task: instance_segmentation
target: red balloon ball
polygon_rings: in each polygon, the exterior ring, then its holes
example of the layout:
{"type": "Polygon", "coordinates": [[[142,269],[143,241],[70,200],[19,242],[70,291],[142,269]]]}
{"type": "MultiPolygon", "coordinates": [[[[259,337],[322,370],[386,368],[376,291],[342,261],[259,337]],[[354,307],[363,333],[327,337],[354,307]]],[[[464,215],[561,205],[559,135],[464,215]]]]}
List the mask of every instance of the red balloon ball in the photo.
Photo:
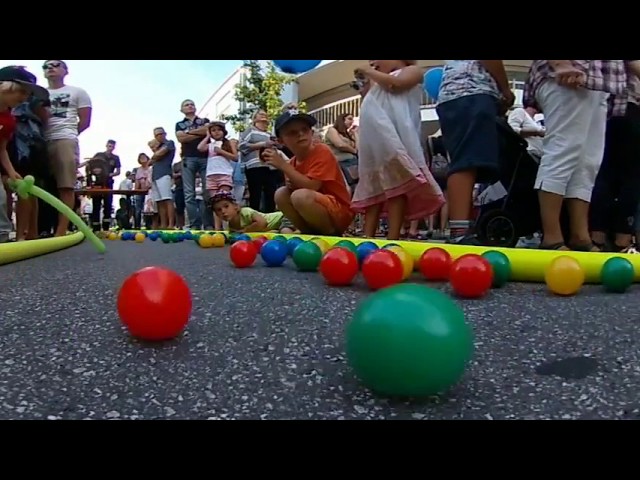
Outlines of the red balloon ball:
{"type": "Polygon", "coordinates": [[[243,240],[234,243],[230,249],[230,259],[234,266],[238,268],[246,268],[252,266],[257,258],[258,252],[255,245],[250,241],[243,240]]]}
{"type": "Polygon", "coordinates": [[[329,250],[323,257],[318,269],[328,285],[333,286],[347,286],[351,284],[358,273],[359,269],[359,265],[357,257],[353,252],[345,248],[340,247],[329,250]]]}
{"type": "Polygon", "coordinates": [[[392,286],[399,283],[403,280],[403,267],[402,263],[397,255],[390,250],[380,249],[373,252],[366,257],[362,264],[362,274],[369,288],[373,290],[377,290],[392,286]]]}
{"type": "Polygon", "coordinates": [[[468,254],[460,257],[453,262],[450,273],[450,282],[455,294],[463,298],[479,298],[485,295],[491,288],[493,281],[493,269],[490,263],[482,256],[473,254],[468,254]]]}
{"type": "Polygon", "coordinates": [[[268,240],[266,237],[262,236],[255,238],[252,242],[255,247],[257,251],[259,254],[262,248],[262,247],[268,240]]]}
{"type": "Polygon", "coordinates": [[[157,267],[148,267],[134,273],[125,280],[120,289],[117,299],[117,309],[121,320],[132,336],[148,341],[161,341],[175,338],[187,325],[192,308],[192,299],[190,289],[183,277],[170,270],[157,267]]]}
{"type": "Polygon", "coordinates": [[[451,255],[444,249],[436,247],[437,248],[431,248],[425,251],[419,260],[418,265],[421,273],[428,281],[444,281],[448,280],[452,263],[451,255]]]}

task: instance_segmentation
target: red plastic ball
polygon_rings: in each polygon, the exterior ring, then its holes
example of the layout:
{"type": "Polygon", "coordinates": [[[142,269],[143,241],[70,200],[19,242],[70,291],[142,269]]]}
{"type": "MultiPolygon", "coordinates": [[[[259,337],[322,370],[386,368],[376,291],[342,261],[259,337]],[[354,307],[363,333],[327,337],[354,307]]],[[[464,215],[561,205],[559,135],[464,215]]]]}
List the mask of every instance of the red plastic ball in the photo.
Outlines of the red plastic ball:
{"type": "Polygon", "coordinates": [[[345,248],[340,247],[329,250],[323,257],[318,269],[328,285],[333,286],[348,286],[352,283],[359,271],[359,265],[357,257],[353,252],[345,248]]]}
{"type": "Polygon", "coordinates": [[[490,263],[482,256],[473,254],[468,254],[460,257],[453,262],[450,273],[450,283],[455,294],[463,298],[479,298],[485,295],[491,288],[493,281],[493,269],[490,263]]]}
{"type": "Polygon", "coordinates": [[[234,266],[238,268],[246,268],[252,266],[257,258],[258,252],[255,245],[250,241],[243,240],[234,243],[230,249],[230,259],[234,266]]]}
{"type": "Polygon", "coordinates": [[[117,299],[117,309],[121,320],[132,336],[147,341],[161,341],[175,338],[187,325],[192,308],[192,299],[189,287],[185,280],[174,271],[158,267],[148,267],[134,273],[125,280],[120,289],[117,299]]]}
{"type": "Polygon", "coordinates": [[[402,263],[397,255],[391,251],[382,249],[370,253],[362,263],[362,273],[366,283],[370,289],[377,290],[392,286],[401,282],[403,278],[403,267],[402,263]]]}
{"type": "Polygon", "coordinates": [[[266,237],[262,236],[256,238],[254,238],[252,242],[256,249],[257,253],[260,253],[261,250],[263,245],[268,241],[269,241],[266,237]]]}
{"type": "Polygon", "coordinates": [[[425,251],[419,260],[418,265],[421,273],[428,281],[448,281],[452,263],[451,255],[445,250],[437,247],[435,248],[431,248],[425,251]]]}

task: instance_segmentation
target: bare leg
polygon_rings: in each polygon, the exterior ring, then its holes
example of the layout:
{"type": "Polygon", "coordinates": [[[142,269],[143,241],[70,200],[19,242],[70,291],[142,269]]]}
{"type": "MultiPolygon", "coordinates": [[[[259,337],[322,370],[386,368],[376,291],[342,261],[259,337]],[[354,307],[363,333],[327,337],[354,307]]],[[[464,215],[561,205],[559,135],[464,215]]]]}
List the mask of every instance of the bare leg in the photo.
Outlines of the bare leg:
{"type": "Polygon", "coordinates": [[[543,242],[542,247],[557,244],[564,243],[560,220],[561,211],[563,202],[563,197],[554,193],[539,191],[538,195],[540,204],[542,226],[543,232],[543,242]]]}
{"type": "MultiPolygon", "coordinates": [[[[590,203],[584,201],[579,199],[572,198],[566,200],[570,218],[571,234],[570,244],[575,245],[587,245],[591,244],[591,237],[589,232],[588,217],[590,203]]],[[[591,251],[600,251],[594,245],[591,251]]],[[[558,220],[558,226],[560,223],[558,220]]]]}
{"type": "Polygon", "coordinates": [[[310,231],[310,227],[296,209],[293,204],[291,199],[292,193],[288,187],[282,187],[276,191],[275,198],[276,205],[279,211],[281,211],[288,220],[292,222],[297,229],[303,232],[310,231]]]}
{"type": "Polygon", "coordinates": [[[406,208],[406,196],[402,195],[388,200],[388,210],[389,212],[388,217],[389,227],[387,239],[392,240],[399,240],[402,226],[403,226],[406,208]]]}
{"type": "Polygon", "coordinates": [[[336,233],[336,229],[327,210],[320,204],[316,200],[317,192],[306,189],[301,189],[291,193],[291,202],[294,208],[313,232],[323,235],[331,235],[336,233]]]}
{"type": "MultiPolygon", "coordinates": [[[[71,209],[73,210],[75,205],[75,193],[73,189],[60,189],[59,192],[60,200],[71,209]]],[[[68,230],[69,224],[69,219],[63,214],[59,212],[58,219],[58,223],[55,234],[56,237],[65,236],[68,230]]]]}
{"type": "Polygon", "coordinates": [[[370,207],[366,209],[364,217],[364,236],[368,238],[374,238],[378,229],[380,221],[380,217],[383,204],[377,204],[370,207]]]}
{"type": "Polygon", "coordinates": [[[175,229],[175,208],[172,200],[170,200],[166,202],[166,206],[167,224],[168,229],[175,229]]]}

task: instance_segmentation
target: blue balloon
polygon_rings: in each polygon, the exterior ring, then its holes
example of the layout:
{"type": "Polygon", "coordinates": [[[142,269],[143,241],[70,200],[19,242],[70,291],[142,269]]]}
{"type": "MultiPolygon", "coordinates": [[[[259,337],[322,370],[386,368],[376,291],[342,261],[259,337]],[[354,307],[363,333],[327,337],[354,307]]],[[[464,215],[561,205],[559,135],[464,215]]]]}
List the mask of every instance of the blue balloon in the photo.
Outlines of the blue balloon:
{"type": "Polygon", "coordinates": [[[273,63],[283,72],[289,74],[299,74],[304,73],[317,67],[323,60],[273,60],[273,63]]]}
{"type": "Polygon", "coordinates": [[[268,267],[279,267],[286,261],[288,254],[287,243],[275,240],[265,242],[261,249],[260,254],[262,258],[268,267]]]}
{"type": "Polygon", "coordinates": [[[438,67],[430,70],[425,73],[423,86],[428,95],[437,101],[442,81],[443,75],[443,67],[438,67]]]}

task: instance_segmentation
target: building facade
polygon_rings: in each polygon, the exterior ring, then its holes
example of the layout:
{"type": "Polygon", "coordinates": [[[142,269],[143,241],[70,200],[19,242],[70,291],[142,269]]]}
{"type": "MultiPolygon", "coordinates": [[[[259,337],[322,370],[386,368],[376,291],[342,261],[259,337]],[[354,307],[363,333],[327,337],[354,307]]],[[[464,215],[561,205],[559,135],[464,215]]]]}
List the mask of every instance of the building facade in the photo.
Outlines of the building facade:
{"type": "MultiPolygon", "coordinates": [[[[212,120],[218,120],[224,115],[234,115],[245,107],[235,99],[235,89],[238,84],[245,84],[247,80],[247,74],[244,68],[240,66],[227,78],[200,108],[198,112],[198,116],[212,120]]],[[[240,132],[236,132],[230,124],[227,127],[230,138],[238,138],[240,132]]]]}

